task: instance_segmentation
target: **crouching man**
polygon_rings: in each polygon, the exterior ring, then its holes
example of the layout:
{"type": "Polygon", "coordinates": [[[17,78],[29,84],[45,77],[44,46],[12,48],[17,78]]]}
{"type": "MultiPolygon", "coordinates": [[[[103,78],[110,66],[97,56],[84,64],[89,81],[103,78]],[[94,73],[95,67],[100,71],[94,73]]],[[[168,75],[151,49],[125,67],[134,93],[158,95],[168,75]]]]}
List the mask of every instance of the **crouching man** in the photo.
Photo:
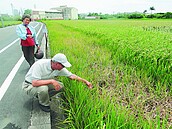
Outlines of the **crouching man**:
{"type": "Polygon", "coordinates": [[[28,72],[25,77],[25,81],[23,82],[22,89],[29,95],[31,95],[38,98],[39,102],[39,105],[42,110],[46,112],[50,112],[50,103],[49,101],[51,96],[52,96],[59,92],[64,87],[62,83],[53,79],[54,77],[59,76],[65,76],[71,78],[69,79],[80,81],[86,84],[90,89],[92,88],[92,84],[88,81],[68,71],[65,67],[70,67],[71,65],[68,61],[65,55],[61,53],[57,53],[52,59],[43,59],[39,60],[33,64],[28,72]]]}

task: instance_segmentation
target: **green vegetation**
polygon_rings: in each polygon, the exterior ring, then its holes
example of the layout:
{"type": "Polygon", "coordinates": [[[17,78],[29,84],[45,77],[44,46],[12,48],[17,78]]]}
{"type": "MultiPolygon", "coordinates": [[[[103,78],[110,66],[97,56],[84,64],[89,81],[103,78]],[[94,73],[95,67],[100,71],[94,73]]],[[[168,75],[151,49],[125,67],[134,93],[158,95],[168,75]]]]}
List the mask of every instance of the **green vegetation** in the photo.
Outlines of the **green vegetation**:
{"type": "Polygon", "coordinates": [[[24,11],[24,15],[25,14],[31,15],[32,14],[32,10],[31,9],[27,9],[24,11]]]}
{"type": "Polygon", "coordinates": [[[8,26],[15,25],[21,23],[21,17],[19,16],[9,16],[8,14],[4,14],[0,16],[0,28],[8,26]]]}
{"type": "MultiPolygon", "coordinates": [[[[114,19],[118,18],[133,19],[142,19],[140,18],[145,19],[145,18],[148,19],[156,18],[159,19],[172,19],[172,14],[171,12],[161,13],[156,13],[152,14],[153,8],[154,7],[150,7],[151,13],[147,13],[147,10],[144,10],[142,14],[142,12],[138,12],[124,13],[110,14],[106,14],[98,13],[100,14],[96,13],[89,13],[88,16],[95,16],[100,18],[101,19],[114,19]]],[[[79,19],[83,19],[85,18],[79,15],[79,19]]]]}
{"type": "Polygon", "coordinates": [[[22,22],[20,21],[4,21],[2,22],[4,23],[0,22],[0,28],[2,28],[4,24],[4,27],[14,25],[19,24],[22,22]],[[2,26],[2,24],[3,24],[3,25],[2,26]]]}
{"type": "Polygon", "coordinates": [[[172,74],[172,58],[171,31],[170,29],[172,25],[171,20],[100,20],[86,21],[45,21],[48,27],[51,52],[52,56],[59,52],[65,53],[73,66],[69,70],[90,81],[93,83],[94,88],[91,90],[81,83],[71,81],[65,78],[61,78],[65,85],[64,99],[65,111],[68,118],[62,123],[66,123],[68,128],[77,129],[114,129],[118,128],[123,129],[135,129],[139,128],[146,129],[165,129],[171,127],[172,120],[171,116],[172,112],[171,106],[172,102],[171,94],[172,74]],[[166,25],[166,29],[162,27],[166,25]]]}

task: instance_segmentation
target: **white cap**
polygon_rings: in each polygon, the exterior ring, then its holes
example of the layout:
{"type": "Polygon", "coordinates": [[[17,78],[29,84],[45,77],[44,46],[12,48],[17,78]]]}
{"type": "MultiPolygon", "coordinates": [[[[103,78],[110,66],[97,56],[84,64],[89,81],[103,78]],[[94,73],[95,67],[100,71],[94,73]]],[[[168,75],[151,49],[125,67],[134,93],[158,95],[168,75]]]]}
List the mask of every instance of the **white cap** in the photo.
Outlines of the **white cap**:
{"type": "Polygon", "coordinates": [[[58,62],[62,64],[63,66],[67,67],[71,67],[71,65],[68,61],[65,55],[61,53],[59,53],[55,55],[52,59],[53,62],[58,62]]]}

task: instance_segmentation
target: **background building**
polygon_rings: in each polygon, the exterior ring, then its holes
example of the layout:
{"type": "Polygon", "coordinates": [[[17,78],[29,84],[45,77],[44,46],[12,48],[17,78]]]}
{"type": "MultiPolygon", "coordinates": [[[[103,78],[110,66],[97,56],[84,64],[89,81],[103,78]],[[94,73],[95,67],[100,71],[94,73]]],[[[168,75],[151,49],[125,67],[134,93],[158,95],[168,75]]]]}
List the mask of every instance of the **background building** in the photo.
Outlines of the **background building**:
{"type": "Polygon", "coordinates": [[[32,18],[36,20],[39,19],[59,19],[63,20],[61,19],[68,20],[77,20],[78,18],[78,10],[75,8],[73,7],[62,6],[58,7],[52,8],[51,9],[47,11],[43,10],[32,10],[32,18]]]}
{"type": "Polygon", "coordinates": [[[62,12],[54,10],[46,10],[48,11],[42,10],[32,10],[32,17],[34,20],[43,19],[56,19],[60,20],[64,19],[62,13],[62,12]]]}
{"type": "Polygon", "coordinates": [[[68,19],[73,20],[79,19],[78,18],[78,10],[76,8],[72,7],[67,7],[66,5],[64,6],[57,7],[53,8],[50,9],[54,10],[61,11],[63,15],[64,20],[70,20],[68,19]]]}

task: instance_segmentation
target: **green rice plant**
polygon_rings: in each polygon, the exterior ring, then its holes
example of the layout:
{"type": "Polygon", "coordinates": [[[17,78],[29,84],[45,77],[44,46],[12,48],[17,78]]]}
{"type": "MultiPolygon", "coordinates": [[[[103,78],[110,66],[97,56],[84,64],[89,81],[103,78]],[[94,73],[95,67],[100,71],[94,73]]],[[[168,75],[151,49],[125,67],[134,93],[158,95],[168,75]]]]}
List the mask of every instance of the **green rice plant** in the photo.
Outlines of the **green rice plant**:
{"type": "Polygon", "coordinates": [[[70,109],[75,111],[69,112],[71,117],[73,118],[69,118],[75,121],[72,121],[72,125],[70,128],[73,126],[75,128],[93,129],[106,127],[106,129],[117,128],[133,128],[133,126],[131,120],[128,122],[127,122],[125,117],[125,113],[119,110],[119,112],[115,111],[113,103],[110,102],[110,98],[109,100],[106,95],[106,99],[102,98],[104,99],[100,98],[107,94],[102,94],[101,96],[95,91],[96,89],[91,93],[88,89],[86,90],[82,90],[86,87],[82,87],[84,86],[79,84],[77,86],[74,83],[69,83],[76,86],[75,87],[70,86],[72,91],[67,91],[70,89],[65,89],[67,90],[65,94],[65,95],[67,98],[70,109]],[[85,91],[84,93],[82,92],[77,92],[76,94],[76,87],[78,90],[85,91]],[[74,112],[75,114],[72,113],[74,112]]]}
{"type": "MultiPolygon", "coordinates": [[[[170,41],[171,37],[170,33],[152,32],[146,32],[142,30],[141,31],[139,27],[127,26],[123,24],[128,24],[124,21],[122,21],[121,25],[117,24],[113,25],[106,21],[107,23],[99,21],[99,24],[95,24],[98,22],[96,21],[91,21],[87,23],[84,23],[84,27],[83,24],[83,20],[82,22],[78,21],[74,21],[69,24],[67,23],[69,22],[59,22],[62,26],[71,30],[78,31],[83,33],[89,36],[97,37],[99,39],[96,44],[99,44],[109,48],[110,50],[114,52],[115,55],[111,55],[113,59],[113,56],[117,56],[119,61],[137,68],[139,70],[141,70],[147,74],[147,78],[148,77],[156,84],[154,84],[156,88],[158,95],[161,91],[162,93],[162,89],[158,87],[158,83],[163,86],[165,91],[168,90],[172,91],[170,87],[172,83],[172,76],[171,72],[172,68],[171,63],[172,58],[171,55],[171,46],[170,41]],[[121,26],[126,29],[121,30],[121,26]]],[[[171,22],[169,21],[168,25],[171,22]]]]}
{"type": "MultiPolygon", "coordinates": [[[[114,129],[118,128],[127,129],[139,128],[148,129],[159,127],[159,123],[161,128],[168,128],[169,125],[167,121],[168,117],[159,119],[158,116],[156,119],[151,116],[155,111],[159,112],[161,111],[152,108],[156,99],[160,100],[169,96],[168,92],[161,92],[161,90],[165,91],[166,87],[169,82],[163,82],[162,80],[166,81],[166,78],[156,81],[155,77],[157,76],[157,68],[161,73],[162,68],[167,69],[163,67],[154,67],[156,63],[152,60],[154,56],[155,52],[159,53],[153,50],[157,48],[155,44],[152,44],[149,51],[145,45],[147,38],[140,34],[143,30],[133,21],[126,21],[124,25],[119,22],[109,21],[45,21],[49,30],[51,53],[52,56],[58,52],[65,53],[73,66],[69,70],[88,80],[92,81],[94,89],[90,90],[84,85],[77,82],[62,78],[66,88],[65,93],[65,108],[67,119],[63,122],[68,124],[68,128],[78,129],[83,128],[94,129],[114,129]],[[140,32],[139,35],[142,39],[130,40],[134,37],[127,37],[130,31],[132,36],[137,36],[136,32],[140,32]],[[120,30],[121,26],[126,28],[126,30],[120,30]],[[157,96],[157,92],[161,93],[160,97],[157,96]],[[133,25],[128,26],[129,23],[133,25]],[[113,29],[113,33],[109,33],[112,31],[113,29]],[[156,85],[155,89],[153,85],[156,85]],[[155,83],[152,82],[154,79],[155,83]]],[[[153,32],[146,32],[150,34],[153,36],[153,32]]],[[[171,76],[165,75],[167,77],[171,78],[171,76]]],[[[156,105],[158,107],[163,105],[156,105]]],[[[141,25],[141,22],[137,23],[141,25]]],[[[167,55],[162,56],[163,57],[167,55]]]]}

